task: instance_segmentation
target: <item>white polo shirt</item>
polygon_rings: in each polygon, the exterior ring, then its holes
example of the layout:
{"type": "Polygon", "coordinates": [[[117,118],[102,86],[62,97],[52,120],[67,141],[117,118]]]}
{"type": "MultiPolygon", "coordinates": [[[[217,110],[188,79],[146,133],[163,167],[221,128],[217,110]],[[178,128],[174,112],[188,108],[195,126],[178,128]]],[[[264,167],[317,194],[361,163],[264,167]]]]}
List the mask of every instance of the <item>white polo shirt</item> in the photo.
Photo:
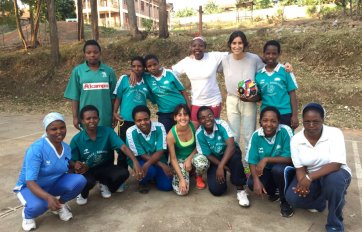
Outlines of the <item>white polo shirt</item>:
{"type": "Polygon", "coordinates": [[[351,169],[347,166],[346,157],[346,153],[344,137],[342,132],[340,129],[323,125],[323,129],[322,134],[320,138],[314,147],[309,143],[304,134],[304,129],[295,135],[291,140],[291,155],[293,163],[296,168],[300,168],[306,166],[309,173],[319,170],[322,166],[333,162],[343,164],[340,166],[351,174],[351,169]]]}

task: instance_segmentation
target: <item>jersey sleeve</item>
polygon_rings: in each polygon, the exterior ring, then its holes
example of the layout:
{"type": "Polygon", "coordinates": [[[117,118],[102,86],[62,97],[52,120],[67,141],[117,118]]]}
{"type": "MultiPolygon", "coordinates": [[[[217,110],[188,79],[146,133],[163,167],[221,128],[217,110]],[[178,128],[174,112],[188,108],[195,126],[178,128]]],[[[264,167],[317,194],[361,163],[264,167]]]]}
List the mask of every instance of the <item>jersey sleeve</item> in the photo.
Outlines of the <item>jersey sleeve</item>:
{"type": "Polygon", "coordinates": [[[34,181],[38,179],[39,171],[43,160],[42,157],[42,150],[41,152],[42,147],[40,146],[32,146],[27,150],[25,158],[26,171],[25,174],[25,180],[28,181],[34,181]]]}
{"type": "Polygon", "coordinates": [[[156,151],[165,150],[167,149],[166,137],[166,133],[165,128],[160,122],[160,126],[159,128],[161,129],[157,130],[157,136],[156,147],[156,151]]]}
{"type": "Polygon", "coordinates": [[[110,90],[111,99],[115,99],[115,95],[112,93],[114,92],[116,87],[117,81],[116,75],[113,69],[111,68],[110,70],[109,79],[111,91],[110,90]]]}
{"type": "Polygon", "coordinates": [[[136,156],[140,156],[146,154],[146,152],[143,148],[139,140],[137,133],[133,133],[133,130],[128,129],[126,133],[127,142],[126,140],[126,142],[129,147],[131,150],[135,155],[136,156]]]}
{"type": "Polygon", "coordinates": [[[297,89],[298,88],[297,85],[296,79],[293,73],[289,73],[285,71],[286,73],[286,83],[287,91],[289,92],[297,89]]]}
{"type": "Polygon", "coordinates": [[[70,76],[66,89],[64,93],[64,98],[70,99],[71,100],[78,101],[80,100],[80,96],[81,90],[79,87],[80,84],[79,81],[80,76],[79,78],[78,67],[74,68],[70,76]]]}
{"type": "Polygon", "coordinates": [[[203,133],[201,130],[196,132],[196,144],[197,152],[200,154],[207,156],[212,154],[212,152],[208,145],[208,144],[205,138],[204,137],[203,133]]]}
{"type": "Polygon", "coordinates": [[[114,95],[117,95],[118,91],[118,89],[122,81],[124,75],[123,75],[121,76],[120,76],[116,84],[115,88],[113,92],[114,95]]]}
{"type": "Polygon", "coordinates": [[[175,85],[176,89],[180,91],[184,91],[185,89],[183,85],[176,75],[172,72],[170,72],[172,76],[174,85],[175,85]]]}
{"type": "Polygon", "coordinates": [[[228,138],[234,137],[234,135],[227,122],[222,120],[220,120],[220,124],[221,128],[220,128],[225,142],[228,138]]]}
{"type": "Polygon", "coordinates": [[[118,87],[116,87],[115,92],[116,90],[116,95],[120,102],[122,101],[122,98],[124,90],[125,77],[123,74],[123,77],[122,75],[117,83],[118,87]]]}
{"type": "Polygon", "coordinates": [[[258,164],[260,160],[257,149],[258,149],[258,141],[257,143],[258,137],[258,133],[256,132],[254,132],[250,140],[248,147],[248,152],[246,156],[247,159],[245,160],[250,164],[258,165],[256,164],[258,164]]]}
{"type": "Polygon", "coordinates": [[[109,135],[110,143],[112,147],[112,150],[120,149],[123,144],[125,144],[123,140],[113,131],[113,129],[106,127],[109,131],[109,135]]]}

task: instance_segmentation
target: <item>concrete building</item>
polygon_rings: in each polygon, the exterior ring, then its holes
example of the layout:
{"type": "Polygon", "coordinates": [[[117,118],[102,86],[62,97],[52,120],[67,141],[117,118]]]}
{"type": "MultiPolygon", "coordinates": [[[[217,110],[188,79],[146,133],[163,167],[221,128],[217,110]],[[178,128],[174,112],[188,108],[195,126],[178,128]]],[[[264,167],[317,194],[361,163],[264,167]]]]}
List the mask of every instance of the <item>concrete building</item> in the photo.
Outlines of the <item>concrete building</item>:
{"type": "MultiPolygon", "coordinates": [[[[95,0],[98,4],[98,18],[99,26],[110,27],[120,29],[129,29],[128,18],[128,14],[127,5],[125,0],[95,0]]],[[[159,0],[134,0],[137,20],[137,24],[139,28],[144,28],[143,24],[142,19],[152,20],[154,28],[158,26],[159,16],[159,0]]],[[[90,1],[94,0],[83,0],[83,8],[84,22],[90,24],[91,20],[91,14],[90,1]]],[[[169,13],[172,9],[172,4],[167,4],[167,10],[169,13]]]]}

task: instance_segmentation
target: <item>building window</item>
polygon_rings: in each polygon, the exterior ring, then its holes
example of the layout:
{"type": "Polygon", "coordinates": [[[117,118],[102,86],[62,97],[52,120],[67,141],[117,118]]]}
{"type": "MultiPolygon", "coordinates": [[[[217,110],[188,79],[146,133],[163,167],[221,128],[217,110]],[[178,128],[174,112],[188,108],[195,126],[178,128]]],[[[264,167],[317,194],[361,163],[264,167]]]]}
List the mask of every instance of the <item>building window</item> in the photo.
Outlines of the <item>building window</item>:
{"type": "Polygon", "coordinates": [[[141,11],[144,11],[145,5],[144,6],[144,1],[141,1],[141,11]]]}

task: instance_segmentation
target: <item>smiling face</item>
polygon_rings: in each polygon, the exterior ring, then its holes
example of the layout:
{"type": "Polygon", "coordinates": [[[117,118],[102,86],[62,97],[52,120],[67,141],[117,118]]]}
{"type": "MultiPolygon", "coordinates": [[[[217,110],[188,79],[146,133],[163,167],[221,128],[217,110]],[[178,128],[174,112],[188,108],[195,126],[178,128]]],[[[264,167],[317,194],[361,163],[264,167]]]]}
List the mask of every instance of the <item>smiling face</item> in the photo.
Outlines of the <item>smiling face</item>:
{"type": "Polygon", "coordinates": [[[61,143],[64,139],[66,135],[67,129],[66,131],[66,126],[64,122],[60,120],[56,120],[48,125],[46,129],[47,138],[54,144],[59,143],[61,143]]]}
{"type": "Polygon", "coordinates": [[[96,130],[97,126],[99,122],[99,117],[97,113],[97,111],[91,110],[89,111],[85,111],[83,114],[82,120],[81,121],[84,126],[86,130],[96,130]]]}
{"type": "Polygon", "coordinates": [[[280,54],[277,47],[273,45],[270,45],[266,47],[264,54],[264,59],[268,67],[269,66],[274,66],[278,63],[278,59],[280,54]]]}
{"type": "Polygon", "coordinates": [[[215,122],[214,114],[213,113],[210,109],[207,109],[200,112],[199,111],[198,119],[199,123],[203,126],[208,133],[211,133],[213,131],[213,127],[215,122]]]}
{"type": "Polygon", "coordinates": [[[260,124],[263,129],[265,137],[270,137],[274,136],[279,125],[279,121],[276,113],[272,111],[266,111],[261,119],[260,124]]]}
{"type": "Polygon", "coordinates": [[[239,55],[244,53],[244,45],[242,40],[241,37],[237,37],[231,42],[230,46],[231,52],[235,55],[239,55]]]}
{"type": "Polygon", "coordinates": [[[150,115],[146,112],[141,112],[143,111],[136,113],[134,117],[134,121],[136,125],[142,132],[142,133],[146,134],[146,135],[150,133],[151,128],[151,124],[150,115]]]}
{"type": "Polygon", "coordinates": [[[142,62],[138,60],[134,60],[131,65],[131,70],[139,77],[141,76],[144,70],[144,67],[142,63],[140,63],[142,62]]]}
{"type": "Polygon", "coordinates": [[[304,132],[306,136],[315,137],[317,137],[321,135],[324,121],[319,112],[315,110],[309,110],[303,114],[303,120],[304,132]]]}
{"type": "Polygon", "coordinates": [[[146,62],[146,67],[148,72],[157,77],[161,74],[162,74],[162,72],[159,62],[155,59],[148,59],[146,62]]]}
{"type": "Polygon", "coordinates": [[[206,47],[205,42],[200,39],[196,39],[192,41],[191,46],[191,52],[195,57],[195,59],[200,60],[203,58],[206,47]]]}
{"type": "Polygon", "coordinates": [[[174,119],[178,125],[183,126],[187,126],[189,124],[190,120],[190,115],[184,110],[186,109],[181,108],[181,110],[177,113],[178,114],[174,116],[174,119]]]}
{"type": "Polygon", "coordinates": [[[96,45],[89,45],[85,47],[84,55],[85,59],[88,63],[88,65],[93,66],[98,65],[100,61],[101,53],[99,49],[96,45]]]}

